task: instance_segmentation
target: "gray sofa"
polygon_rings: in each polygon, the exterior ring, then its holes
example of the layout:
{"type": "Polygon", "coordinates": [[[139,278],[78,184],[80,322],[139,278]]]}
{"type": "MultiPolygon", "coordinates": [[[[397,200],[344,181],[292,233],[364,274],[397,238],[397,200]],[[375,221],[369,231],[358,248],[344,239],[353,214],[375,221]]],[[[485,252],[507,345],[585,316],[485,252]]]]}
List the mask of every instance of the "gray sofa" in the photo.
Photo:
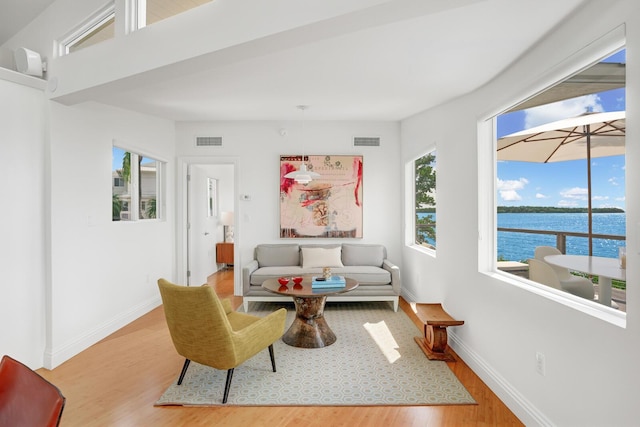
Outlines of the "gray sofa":
{"type": "Polygon", "coordinates": [[[328,297],[328,301],[389,301],[393,303],[393,309],[397,312],[399,297],[401,290],[400,271],[398,267],[387,259],[386,249],[383,245],[342,243],[326,244],[307,244],[288,243],[284,244],[260,244],[255,248],[254,259],[243,267],[243,300],[245,312],[249,311],[249,301],[292,301],[291,297],[277,295],[263,289],[260,285],[267,279],[283,277],[290,277],[308,274],[322,275],[322,267],[329,266],[333,274],[340,275],[357,280],[360,284],[355,290],[342,294],[328,297]]]}

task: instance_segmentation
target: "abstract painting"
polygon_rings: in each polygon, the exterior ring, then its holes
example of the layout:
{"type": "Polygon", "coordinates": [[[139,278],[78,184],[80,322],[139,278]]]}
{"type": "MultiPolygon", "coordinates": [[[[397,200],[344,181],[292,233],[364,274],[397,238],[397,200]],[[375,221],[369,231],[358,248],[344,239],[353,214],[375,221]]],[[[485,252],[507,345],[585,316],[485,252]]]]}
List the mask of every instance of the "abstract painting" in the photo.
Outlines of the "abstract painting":
{"type": "Polygon", "coordinates": [[[280,155],[280,238],[362,238],[363,208],[362,198],[363,190],[363,157],[359,155],[314,155],[304,156],[304,161],[309,170],[320,174],[320,178],[315,179],[307,184],[296,183],[293,179],[285,178],[286,173],[299,169],[302,162],[302,155],[280,155]]]}

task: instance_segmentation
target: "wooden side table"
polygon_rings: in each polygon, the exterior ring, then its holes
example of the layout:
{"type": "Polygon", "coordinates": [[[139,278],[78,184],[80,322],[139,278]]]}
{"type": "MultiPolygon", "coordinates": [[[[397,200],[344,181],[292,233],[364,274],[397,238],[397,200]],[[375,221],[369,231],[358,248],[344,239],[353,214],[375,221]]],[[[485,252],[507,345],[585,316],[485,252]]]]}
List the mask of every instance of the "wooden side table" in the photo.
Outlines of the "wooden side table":
{"type": "Polygon", "coordinates": [[[225,264],[225,268],[229,266],[234,264],[234,243],[226,243],[222,242],[216,244],[216,262],[218,263],[225,264]]]}

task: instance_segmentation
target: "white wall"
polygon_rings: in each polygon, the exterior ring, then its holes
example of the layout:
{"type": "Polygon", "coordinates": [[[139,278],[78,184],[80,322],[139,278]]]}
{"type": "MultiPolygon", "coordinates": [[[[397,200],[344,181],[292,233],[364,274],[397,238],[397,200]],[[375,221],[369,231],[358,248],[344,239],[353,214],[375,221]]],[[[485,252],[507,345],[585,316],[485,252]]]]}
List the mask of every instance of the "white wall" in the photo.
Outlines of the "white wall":
{"type": "Polygon", "coordinates": [[[640,130],[640,6],[634,1],[611,1],[603,10],[601,2],[592,2],[524,57],[512,68],[482,89],[450,103],[407,119],[402,124],[402,163],[407,162],[423,151],[426,144],[436,143],[438,158],[438,243],[437,259],[409,247],[403,248],[404,276],[403,284],[407,292],[422,302],[441,302],[454,317],[465,320],[465,326],[455,328],[451,345],[526,425],[590,426],[629,426],[638,424],[637,396],[640,379],[637,358],[640,348],[640,293],[634,285],[640,276],[638,229],[640,222],[640,197],[633,183],[639,182],[640,147],[637,143],[640,130]],[[508,102],[550,83],[543,78],[559,77],[567,67],[566,60],[586,46],[593,51],[594,41],[626,22],[627,74],[627,246],[632,253],[627,272],[628,282],[626,327],[621,327],[553,301],[543,295],[535,294],[495,275],[480,273],[484,266],[478,261],[486,258],[485,245],[477,236],[488,237],[487,228],[478,213],[493,206],[493,175],[482,175],[477,162],[491,159],[491,149],[478,131],[478,123],[509,106],[508,102]],[[535,372],[535,354],[538,350],[546,355],[546,377],[535,372]]]}
{"type": "Polygon", "coordinates": [[[235,225],[235,242],[239,249],[240,260],[236,260],[235,266],[240,267],[253,258],[253,248],[258,244],[291,241],[279,238],[279,155],[284,154],[319,154],[363,154],[363,220],[364,226],[362,243],[381,243],[386,245],[390,259],[400,264],[400,254],[401,195],[397,189],[401,173],[399,157],[399,125],[394,122],[296,122],[290,123],[259,121],[246,122],[176,123],[177,156],[183,156],[240,157],[237,174],[239,195],[250,195],[251,201],[237,201],[239,222],[235,225]],[[381,136],[381,147],[353,147],[352,140],[353,136],[381,136]],[[223,136],[223,147],[195,147],[195,136],[223,136]],[[279,131],[283,127],[289,131],[284,138],[279,131]]]}
{"type": "Polygon", "coordinates": [[[2,295],[0,299],[0,324],[5,325],[0,337],[0,354],[7,354],[32,367],[42,367],[42,355],[45,347],[46,319],[46,279],[45,256],[47,249],[45,234],[45,182],[46,176],[45,130],[46,120],[44,95],[42,90],[29,87],[0,78],[0,169],[3,173],[4,183],[0,187],[0,270],[3,276],[2,295]]]}
{"type": "Polygon", "coordinates": [[[173,149],[174,131],[172,122],[94,104],[87,104],[77,107],[65,107],[51,101],[51,172],[50,176],[51,198],[51,285],[53,296],[51,307],[52,313],[45,366],[53,367],[158,305],[160,301],[156,282],[159,277],[174,278],[174,213],[173,208],[174,180],[173,149]],[[111,218],[111,176],[112,146],[115,139],[119,146],[167,162],[165,184],[168,198],[160,209],[166,209],[167,219],[135,222],[113,222],[111,218]]]}

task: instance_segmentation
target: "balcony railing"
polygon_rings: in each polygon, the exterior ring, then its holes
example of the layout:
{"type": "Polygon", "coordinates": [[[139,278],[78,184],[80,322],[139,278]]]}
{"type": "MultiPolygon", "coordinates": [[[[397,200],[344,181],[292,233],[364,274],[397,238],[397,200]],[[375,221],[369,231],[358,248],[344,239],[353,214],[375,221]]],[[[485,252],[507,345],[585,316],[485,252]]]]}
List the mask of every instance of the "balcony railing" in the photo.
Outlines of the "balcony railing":
{"type": "MultiPolygon", "coordinates": [[[[563,254],[566,253],[566,240],[567,236],[576,237],[588,238],[590,234],[581,232],[558,231],[548,230],[542,230],[522,229],[498,227],[497,231],[532,234],[555,235],[556,237],[556,246],[563,254]]],[[[626,236],[619,235],[599,234],[592,234],[592,239],[605,239],[626,241],[626,236]]]]}

